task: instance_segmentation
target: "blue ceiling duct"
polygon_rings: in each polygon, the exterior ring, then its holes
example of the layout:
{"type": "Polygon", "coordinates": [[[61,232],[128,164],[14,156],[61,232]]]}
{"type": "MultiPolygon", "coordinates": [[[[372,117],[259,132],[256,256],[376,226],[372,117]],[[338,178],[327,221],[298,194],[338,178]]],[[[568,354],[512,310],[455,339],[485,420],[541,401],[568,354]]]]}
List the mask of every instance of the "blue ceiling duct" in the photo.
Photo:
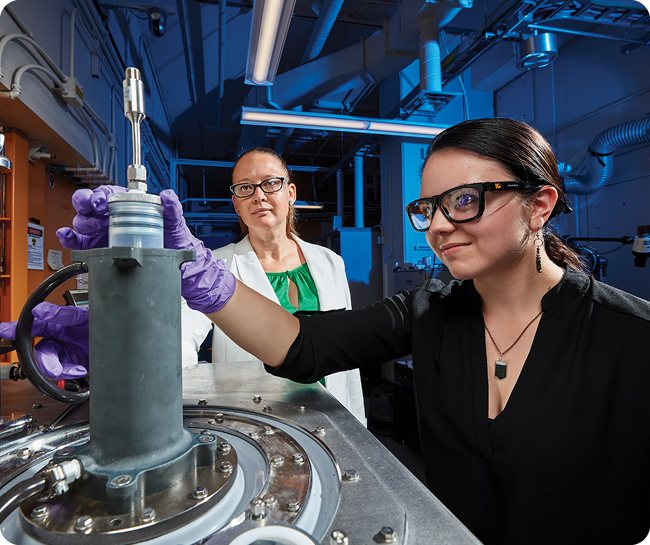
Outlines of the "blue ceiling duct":
{"type": "Polygon", "coordinates": [[[613,172],[613,154],[617,149],[650,142],[650,117],[645,118],[615,126],[600,133],[593,139],[588,148],[587,167],[587,174],[570,177],[563,175],[564,181],[567,193],[582,195],[593,193],[605,187],[613,172]]]}

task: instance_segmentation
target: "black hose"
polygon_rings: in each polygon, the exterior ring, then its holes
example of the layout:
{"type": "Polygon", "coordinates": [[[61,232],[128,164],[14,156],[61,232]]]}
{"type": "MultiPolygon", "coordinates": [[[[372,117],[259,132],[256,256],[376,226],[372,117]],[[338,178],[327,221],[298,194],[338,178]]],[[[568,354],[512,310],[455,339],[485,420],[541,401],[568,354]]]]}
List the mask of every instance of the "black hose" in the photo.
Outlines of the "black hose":
{"type": "Polygon", "coordinates": [[[21,312],[17,323],[16,334],[16,349],[21,368],[28,379],[40,392],[57,401],[68,403],[80,403],[89,398],[89,390],[87,385],[79,392],[71,392],[59,387],[48,378],[42,374],[34,358],[31,339],[31,332],[34,319],[32,312],[35,307],[46,299],[54,289],[67,280],[79,274],[87,271],[86,263],[74,263],[57,271],[44,281],[28,298],[21,312]]]}
{"type": "Polygon", "coordinates": [[[28,500],[38,497],[47,489],[47,483],[45,477],[41,474],[37,474],[16,484],[16,485],[0,496],[0,524],[17,508],[28,500]]]}

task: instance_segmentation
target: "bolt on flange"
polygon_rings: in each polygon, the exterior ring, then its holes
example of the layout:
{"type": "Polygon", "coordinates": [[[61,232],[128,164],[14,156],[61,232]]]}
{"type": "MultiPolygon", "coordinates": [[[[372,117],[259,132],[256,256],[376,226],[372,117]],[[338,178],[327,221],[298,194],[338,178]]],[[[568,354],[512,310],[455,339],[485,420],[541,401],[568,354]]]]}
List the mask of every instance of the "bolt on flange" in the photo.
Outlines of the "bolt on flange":
{"type": "Polygon", "coordinates": [[[194,488],[192,495],[193,499],[197,500],[201,500],[206,498],[208,495],[208,490],[203,486],[198,486],[194,488]]]}
{"type": "Polygon", "coordinates": [[[250,512],[252,520],[262,520],[266,515],[266,505],[263,499],[259,498],[254,498],[250,503],[250,512]]]}
{"type": "Polygon", "coordinates": [[[330,535],[330,545],[348,545],[349,541],[347,535],[344,531],[338,530],[334,530],[330,535]]]}
{"type": "Polygon", "coordinates": [[[378,543],[393,543],[396,541],[397,537],[396,533],[393,528],[386,526],[381,528],[380,532],[376,536],[378,543]]]}
{"type": "Polygon", "coordinates": [[[79,517],[75,522],[75,526],[74,527],[75,531],[83,533],[87,533],[91,531],[93,524],[93,518],[87,515],[79,517]]]}

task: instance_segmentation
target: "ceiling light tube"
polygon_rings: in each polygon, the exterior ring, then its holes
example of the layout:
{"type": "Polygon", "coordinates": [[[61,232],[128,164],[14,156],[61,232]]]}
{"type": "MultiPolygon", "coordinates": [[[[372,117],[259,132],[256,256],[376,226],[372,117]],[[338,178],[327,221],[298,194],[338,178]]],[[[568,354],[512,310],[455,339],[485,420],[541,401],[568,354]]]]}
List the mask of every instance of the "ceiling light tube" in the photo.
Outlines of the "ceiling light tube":
{"type": "Polygon", "coordinates": [[[275,77],[295,4],[295,0],[255,0],[253,8],[253,18],[251,30],[245,79],[245,83],[255,85],[272,85],[275,77]]]}
{"type": "Polygon", "coordinates": [[[429,139],[443,131],[448,126],[420,123],[412,123],[404,121],[356,117],[331,114],[321,114],[305,112],[297,112],[285,110],[273,110],[257,108],[242,107],[241,124],[314,129],[333,130],[345,132],[365,133],[424,138],[429,139]]]}

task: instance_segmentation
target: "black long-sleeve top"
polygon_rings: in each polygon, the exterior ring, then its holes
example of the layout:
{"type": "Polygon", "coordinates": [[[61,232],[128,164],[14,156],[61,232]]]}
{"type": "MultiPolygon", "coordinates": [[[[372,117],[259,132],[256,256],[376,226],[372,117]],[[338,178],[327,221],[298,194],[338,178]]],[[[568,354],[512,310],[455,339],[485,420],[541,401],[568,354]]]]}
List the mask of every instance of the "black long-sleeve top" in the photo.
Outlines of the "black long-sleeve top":
{"type": "Polygon", "coordinates": [[[650,303],[594,280],[570,268],[562,281],[542,298],[543,314],[529,355],[504,410],[492,422],[488,418],[488,389],[485,338],[480,298],[471,281],[452,281],[447,286],[436,280],[425,282],[412,292],[400,294],[356,311],[335,311],[300,317],[301,331],[280,368],[267,371],[307,384],[336,371],[380,363],[412,354],[419,424],[428,488],[485,544],[516,545],[545,544],[631,544],[640,542],[649,531],[650,514],[650,303]]]}

